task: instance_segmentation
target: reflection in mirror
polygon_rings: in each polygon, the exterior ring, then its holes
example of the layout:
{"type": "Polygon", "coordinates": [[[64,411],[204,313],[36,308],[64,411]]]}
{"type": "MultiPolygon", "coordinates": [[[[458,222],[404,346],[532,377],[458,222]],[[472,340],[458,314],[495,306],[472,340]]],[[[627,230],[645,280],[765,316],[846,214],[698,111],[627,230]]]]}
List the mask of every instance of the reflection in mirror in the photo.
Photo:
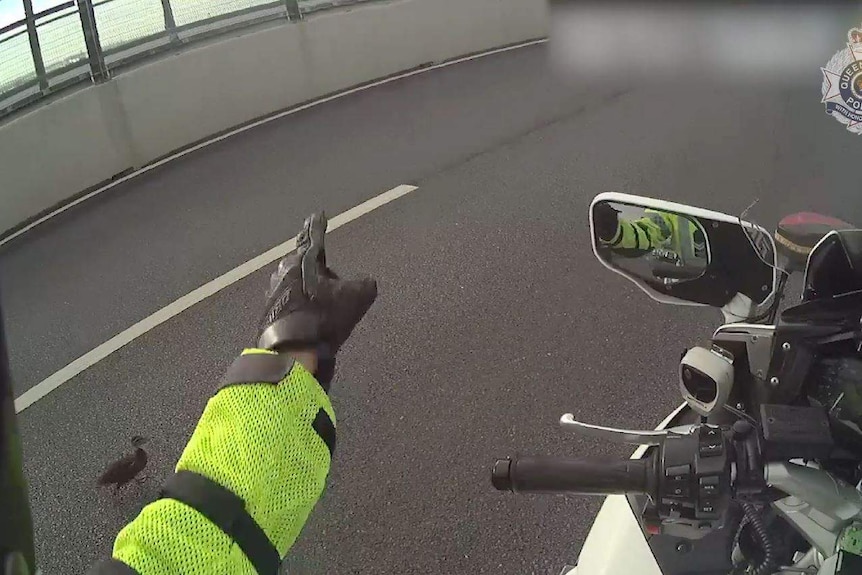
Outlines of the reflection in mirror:
{"type": "Polygon", "coordinates": [[[679,214],[615,202],[601,201],[594,206],[592,216],[599,254],[609,264],[651,284],[670,286],[698,279],[704,274],[709,262],[710,252],[705,231],[697,219],[679,214]]]}

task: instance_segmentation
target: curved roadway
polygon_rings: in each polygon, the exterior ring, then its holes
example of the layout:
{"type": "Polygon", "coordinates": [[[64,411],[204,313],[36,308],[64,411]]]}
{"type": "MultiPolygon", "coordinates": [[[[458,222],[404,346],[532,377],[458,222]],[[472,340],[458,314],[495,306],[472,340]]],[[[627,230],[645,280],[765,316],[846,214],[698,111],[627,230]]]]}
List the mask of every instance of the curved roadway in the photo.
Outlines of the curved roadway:
{"type": "MultiPolygon", "coordinates": [[[[861,188],[851,169],[859,160],[858,140],[823,113],[816,70],[810,88],[790,91],[562,88],[545,67],[546,46],[534,46],[455,65],[364,91],[252,129],[134,178],[35,229],[0,251],[3,298],[18,395],[74,359],[189,291],[291,237],[306,214],[321,207],[334,215],[399,184],[416,184],[418,190],[337,230],[327,239],[333,264],[346,274],[368,272],[379,278],[380,299],[342,353],[333,399],[339,422],[339,445],[328,489],[286,565],[291,573],[552,573],[575,559],[599,501],[576,497],[511,497],[492,491],[487,470],[494,457],[516,452],[624,455],[624,449],[569,438],[555,424],[564,410],[591,422],[651,427],[679,402],[673,378],[680,349],[708,337],[719,318],[714,310],[660,306],[592,259],[585,213],[592,195],[608,189],[651,195],[738,214],[757,195],[772,225],[782,213],[811,208],[862,222],[861,188]]],[[[224,368],[248,341],[261,304],[267,270],[260,270],[156,328],[76,377],[23,412],[20,419],[42,568],[47,573],[77,573],[110,550],[113,535],[158,491],[224,368]],[[147,480],[117,498],[95,491],[94,477],[137,434],[149,436],[152,462],[147,480]]]]}

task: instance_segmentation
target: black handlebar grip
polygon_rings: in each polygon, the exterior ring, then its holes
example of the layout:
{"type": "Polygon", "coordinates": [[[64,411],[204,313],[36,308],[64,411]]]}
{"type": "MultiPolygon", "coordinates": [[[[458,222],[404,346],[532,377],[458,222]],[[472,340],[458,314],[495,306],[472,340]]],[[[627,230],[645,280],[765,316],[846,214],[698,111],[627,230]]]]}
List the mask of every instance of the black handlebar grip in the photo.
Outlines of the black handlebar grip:
{"type": "Polygon", "coordinates": [[[492,470],[492,485],[500,491],[549,493],[562,492],[589,495],[601,495],[635,493],[652,493],[655,482],[655,471],[652,459],[631,460],[584,458],[566,458],[543,456],[525,456],[513,458],[496,460],[492,470]]]}

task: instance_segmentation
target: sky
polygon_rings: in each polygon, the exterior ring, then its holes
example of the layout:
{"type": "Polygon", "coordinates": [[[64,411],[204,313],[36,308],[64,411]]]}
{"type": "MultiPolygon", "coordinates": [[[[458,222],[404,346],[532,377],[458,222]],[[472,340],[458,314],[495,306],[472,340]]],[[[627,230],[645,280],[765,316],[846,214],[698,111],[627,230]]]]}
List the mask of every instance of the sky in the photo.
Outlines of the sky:
{"type": "MultiPolygon", "coordinates": [[[[24,17],[23,3],[22,0],[0,0],[0,28],[6,25],[21,19],[24,17]]],[[[32,0],[34,9],[37,13],[62,3],[66,0],[32,0]]]]}

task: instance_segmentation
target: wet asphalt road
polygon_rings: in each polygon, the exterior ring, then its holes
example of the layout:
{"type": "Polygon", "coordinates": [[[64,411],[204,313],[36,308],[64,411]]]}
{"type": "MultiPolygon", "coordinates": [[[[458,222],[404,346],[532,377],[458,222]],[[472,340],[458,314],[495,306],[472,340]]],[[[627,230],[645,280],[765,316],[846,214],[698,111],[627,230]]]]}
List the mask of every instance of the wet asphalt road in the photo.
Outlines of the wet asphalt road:
{"type": "MultiPolygon", "coordinates": [[[[136,178],[44,225],[0,252],[4,304],[18,394],[149,313],[292,235],[306,213],[321,207],[335,214],[401,183],[415,184],[419,190],[334,232],[327,238],[331,263],[344,274],[369,273],[379,278],[380,299],[343,351],[333,397],[339,425],[339,445],[328,490],[286,565],[291,573],[441,573],[548,574],[575,560],[599,501],[576,497],[506,497],[490,488],[489,467],[494,458],[515,452],[623,456],[625,449],[573,439],[556,428],[564,410],[590,422],[651,427],[679,402],[674,377],[679,350],[707,338],[720,319],[715,310],[660,306],[594,260],[589,248],[586,209],[595,193],[611,190],[661,197],[736,214],[759,196],[758,219],[768,227],[788,212],[811,208],[862,223],[862,188],[851,167],[859,164],[860,142],[822,112],[817,70],[810,86],[792,90],[725,90],[562,88],[545,68],[546,48],[539,46],[477,60],[373,89],[254,129],[136,178]]],[[[218,378],[248,338],[261,307],[267,270],[261,270],[150,332],[94,366],[25,411],[20,419],[42,568],[48,574],[77,573],[109,551],[114,533],[147,502],[170,471],[218,378]],[[134,433],[152,437],[149,479],[117,498],[95,491],[94,479],[105,464],[124,450],[134,433]]]]}

